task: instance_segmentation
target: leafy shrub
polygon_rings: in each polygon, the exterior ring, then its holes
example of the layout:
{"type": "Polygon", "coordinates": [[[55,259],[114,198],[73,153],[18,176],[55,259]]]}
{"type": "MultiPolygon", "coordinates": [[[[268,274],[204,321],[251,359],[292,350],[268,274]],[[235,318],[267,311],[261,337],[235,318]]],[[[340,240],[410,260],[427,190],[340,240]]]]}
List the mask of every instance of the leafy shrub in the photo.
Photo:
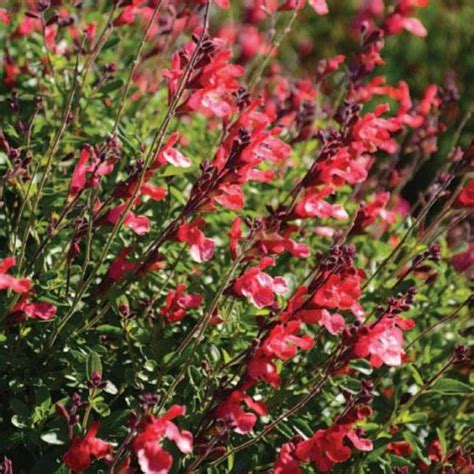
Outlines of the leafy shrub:
{"type": "Polygon", "coordinates": [[[292,48],[302,16],[317,27],[331,25],[331,5],[322,0],[254,1],[203,0],[63,1],[8,2],[0,11],[3,70],[0,143],[1,239],[0,283],[1,433],[2,472],[60,473],[273,472],[281,474],[305,472],[473,472],[469,448],[472,434],[469,334],[473,244],[468,242],[474,201],[473,145],[459,146],[466,120],[459,113],[459,95],[455,83],[429,84],[413,99],[406,81],[387,83],[382,71],[397,64],[384,64],[384,40],[412,34],[421,43],[428,32],[416,15],[428,0],[361,1],[347,33],[359,39],[350,56],[334,55],[309,66],[304,42],[292,48]],[[430,183],[412,183],[414,175],[433,159],[439,164],[430,183]],[[409,202],[404,198],[409,187],[417,191],[409,202]]]}

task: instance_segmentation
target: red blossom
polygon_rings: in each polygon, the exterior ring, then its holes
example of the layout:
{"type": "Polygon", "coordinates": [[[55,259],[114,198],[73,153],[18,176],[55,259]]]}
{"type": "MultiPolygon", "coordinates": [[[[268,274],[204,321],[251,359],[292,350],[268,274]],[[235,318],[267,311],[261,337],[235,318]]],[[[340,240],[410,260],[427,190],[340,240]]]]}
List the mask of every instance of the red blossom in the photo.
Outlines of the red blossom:
{"type": "Polygon", "coordinates": [[[241,227],[242,223],[242,219],[238,217],[232,223],[231,229],[229,233],[230,245],[230,251],[233,259],[237,259],[238,245],[239,241],[242,237],[242,232],[241,227]]]}
{"type": "Polygon", "coordinates": [[[412,453],[413,449],[411,445],[406,441],[395,441],[388,444],[386,450],[387,448],[387,451],[398,456],[402,457],[406,457],[412,453]]]}
{"type": "Polygon", "coordinates": [[[63,460],[66,465],[74,472],[79,472],[87,470],[92,465],[93,458],[102,459],[107,458],[111,455],[112,447],[109,443],[96,437],[99,427],[99,422],[94,422],[89,429],[85,437],[84,438],[76,437],[68,450],[64,455],[63,460]]]}
{"type": "Polygon", "coordinates": [[[274,464],[273,469],[273,474],[301,474],[302,472],[300,468],[299,461],[296,457],[295,451],[296,447],[295,443],[291,442],[287,442],[281,446],[279,454],[277,459],[274,464]]]}
{"type": "Polygon", "coordinates": [[[334,218],[339,220],[348,218],[348,214],[342,206],[338,204],[331,204],[324,200],[323,198],[331,194],[332,192],[331,188],[324,188],[321,190],[311,190],[297,203],[295,211],[297,216],[305,218],[309,217],[330,218],[334,218]]]}
{"type": "Polygon", "coordinates": [[[273,278],[262,270],[274,264],[274,259],[269,257],[264,257],[257,267],[252,267],[235,280],[233,287],[233,291],[239,296],[246,296],[257,308],[261,308],[273,305],[274,301],[274,294],[283,295],[288,289],[286,281],[283,277],[277,277],[273,278]]]}
{"type": "Polygon", "coordinates": [[[312,461],[320,472],[330,472],[335,464],[345,463],[352,455],[352,450],[348,445],[344,444],[346,437],[357,450],[368,451],[372,450],[372,443],[368,440],[362,438],[358,435],[357,431],[352,429],[350,425],[336,425],[324,430],[319,430],[309,439],[298,444],[295,451],[297,458],[305,462],[312,461]]]}
{"type": "MultiPolygon", "coordinates": [[[[142,236],[148,233],[151,227],[151,223],[147,216],[140,215],[136,215],[132,210],[128,210],[125,217],[123,221],[123,225],[129,228],[138,235],[142,236]]],[[[120,220],[127,205],[126,203],[122,203],[113,209],[107,214],[104,221],[110,225],[116,225],[120,220]]]]}
{"type": "Polygon", "coordinates": [[[185,294],[186,286],[185,284],[178,284],[175,290],[170,290],[166,297],[165,305],[160,310],[160,314],[166,319],[168,323],[173,323],[181,321],[186,315],[188,309],[193,309],[198,307],[201,305],[203,298],[201,294],[185,294]]]}
{"type": "Polygon", "coordinates": [[[142,472],[146,474],[165,474],[169,472],[173,463],[173,459],[170,453],[163,448],[161,444],[163,439],[168,439],[174,442],[179,450],[184,454],[188,454],[192,452],[193,440],[192,434],[188,431],[180,431],[176,425],[172,420],[177,417],[185,414],[185,406],[173,405],[163,416],[159,417],[150,415],[140,424],[138,433],[133,439],[132,444],[132,448],[137,458],[142,472]]]}
{"type": "Polygon", "coordinates": [[[257,422],[257,415],[262,416],[267,415],[268,411],[266,405],[262,402],[257,402],[240,390],[235,390],[229,395],[227,399],[216,408],[215,413],[215,417],[226,422],[236,433],[243,434],[250,432],[257,422]],[[255,413],[245,412],[241,406],[243,402],[244,404],[255,413]]]}
{"type": "Polygon", "coordinates": [[[456,205],[463,207],[471,208],[474,207],[474,178],[463,188],[459,194],[456,199],[456,205]]]}
{"type": "Polygon", "coordinates": [[[6,9],[2,8],[0,8],[0,22],[2,22],[5,26],[9,24],[11,20],[11,18],[6,9]]]}
{"type": "Polygon", "coordinates": [[[182,224],[179,228],[176,234],[178,241],[187,243],[190,247],[190,254],[195,262],[201,262],[210,260],[213,256],[214,252],[215,244],[213,240],[206,237],[204,233],[199,228],[203,223],[202,221],[198,220],[191,224],[182,224]]]}
{"type": "Polygon", "coordinates": [[[1,261],[0,262],[0,290],[10,289],[16,293],[25,293],[31,290],[32,286],[32,282],[27,278],[16,278],[6,273],[10,268],[16,265],[16,261],[15,257],[8,257],[1,261]]]}
{"type": "Polygon", "coordinates": [[[18,314],[24,315],[31,319],[51,320],[55,317],[57,309],[53,304],[46,302],[31,302],[27,295],[23,295],[19,302],[13,306],[10,311],[11,314],[18,314]]]}

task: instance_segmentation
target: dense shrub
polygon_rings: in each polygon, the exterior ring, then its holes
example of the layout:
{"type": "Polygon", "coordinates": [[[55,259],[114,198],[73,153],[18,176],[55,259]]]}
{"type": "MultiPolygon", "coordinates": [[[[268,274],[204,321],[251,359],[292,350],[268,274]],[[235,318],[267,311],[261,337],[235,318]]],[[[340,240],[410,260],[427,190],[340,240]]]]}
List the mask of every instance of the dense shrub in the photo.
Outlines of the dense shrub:
{"type": "Polygon", "coordinates": [[[469,284],[474,260],[474,244],[470,242],[474,198],[473,147],[464,131],[469,118],[453,78],[410,91],[411,76],[388,82],[383,71],[405,70],[395,61],[384,60],[384,42],[426,42],[428,32],[417,16],[429,0],[365,1],[350,3],[351,21],[332,28],[332,4],[323,0],[219,0],[27,1],[1,4],[0,21],[3,58],[0,143],[0,358],[1,364],[0,473],[107,472],[111,473],[226,472],[468,473],[473,471],[469,335],[473,298],[469,284]],[[350,53],[320,57],[340,42],[335,33],[347,35],[350,53]],[[313,28],[331,31],[324,45],[310,43],[313,28]],[[433,162],[427,177],[418,173],[433,162]]]}

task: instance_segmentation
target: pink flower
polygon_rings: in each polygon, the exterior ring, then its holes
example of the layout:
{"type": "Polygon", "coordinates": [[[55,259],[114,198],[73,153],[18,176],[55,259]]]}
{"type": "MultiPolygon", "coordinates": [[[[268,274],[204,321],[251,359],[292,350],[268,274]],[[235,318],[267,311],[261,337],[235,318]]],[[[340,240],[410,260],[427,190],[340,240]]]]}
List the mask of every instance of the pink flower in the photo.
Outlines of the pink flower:
{"type": "Polygon", "coordinates": [[[178,228],[177,237],[178,241],[187,243],[190,247],[190,254],[193,260],[197,262],[201,262],[210,260],[214,254],[215,244],[213,240],[207,238],[203,232],[199,228],[203,222],[201,221],[196,221],[191,224],[183,224],[178,228]]]}
{"type": "Polygon", "coordinates": [[[142,194],[143,194],[158,202],[164,199],[168,193],[165,189],[152,185],[154,184],[148,183],[144,183],[141,187],[140,189],[142,194]]]}
{"type": "Polygon", "coordinates": [[[175,290],[170,290],[167,295],[165,305],[160,310],[160,314],[165,317],[168,323],[173,323],[181,321],[186,315],[187,310],[196,308],[201,305],[203,298],[201,294],[185,294],[186,286],[185,284],[178,284],[175,290]]]}
{"type": "Polygon", "coordinates": [[[397,317],[384,316],[374,326],[364,326],[360,328],[353,348],[354,356],[362,358],[369,357],[370,364],[376,368],[380,367],[384,364],[390,366],[400,366],[405,355],[403,348],[404,342],[403,334],[402,330],[411,330],[414,326],[414,321],[397,317]]]}
{"type": "Polygon", "coordinates": [[[330,188],[325,188],[320,191],[310,191],[297,203],[295,211],[297,216],[305,218],[309,217],[330,218],[332,217],[339,220],[348,218],[348,214],[342,206],[338,204],[331,204],[322,199],[333,192],[330,188]]]}
{"type": "Polygon", "coordinates": [[[244,194],[241,188],[237,185],[221,185],[219,188],[219,194],[213,199],[218,203],[227,208],[233,210],[241,210],[244,206],[245,199],[244,194]]]}
{"type": "Polygon", "coordinates": [[[32,287],[32,283],[29,279],[25,278],[16,278],[6,273],[11,267],[15,266],[16,262],[15,257],[8,257],[1,261],[0,262],[0,290],[9,289],[17,293],[25,293],[29,291],[32,287]]]}
{"type": "Polygon", "coordinates": [[[162,448],[161,441],[166,438],[174,442],[179,450],[184,454],[188,454],[192,452],[193,440],[192,434],[188,431],[180,431],[176,425],[171,420],[177,417],[185,415],[185,406],[173,405],[166,414],[160,417],[149,415],[141,424],[139,428],[139,432],[134,438],[132,442],[132,448],[137,457],[140,468],[144,474],[167,474],[171,468],[173,463],[173,459],[170,453],[162,448]]]}
{"type": "Polygon", "coordinates": [[[6,9],[2,8],[0,8],[0,22],[2,22],[5,26],[9,24],[11,20],[11,18],[8,13],[6,9]]]}
{"type": "Polygon", "coordinates": [[[185,156],[178,150],[174,146],[180,139],[180,134],[177,132],[171,134],[166,143],[162,148],[158,154],[153,165],[151,167],[152,170],[167,163],[171,164],[173,166],[183,168],[187,168],[192,166],[192,162],[189,158],[185,156]]]}
{"type": "MultiPolygon", "coordinates": [[[[129,228],[134,231],[137,235],[142,236],[146,234],[150,231],[151,225],[150,220],[145,216],[136,215],[132,210],[128,210],[124,220],[123,221],[123,225],[129,228]]],[[[122,203],[110,211],[107,215],[105,219],[108,224],[114,225],[118,223],[122,216],[127,203],[122,203]]]]}
{"type": "Polygon", "coordinates": [[[269,257],[264,257],[257,267],[253,267],[249,269],[241,276],[235,280],[233,287],[234,292],[238,295],[247,297],[257,308],[261,308],[271,306],[274,302],[274,294],[283,295],[288,289],[286,281],[283,277],[277,277],[273,278],[262,270],[269,266],[274,264],[274,259],[269,257]]]}
{"type": "MultiPolygon", "coordinates": [[[[329,13],[329,11],[326,0],[308,0],[308,2],[314,10],[318,15],[325,15],[329,13]]],[[[305,4],[305,0],[287,0],[284,4],[279,7],[279,10],[301,10],[305,4]]]]}
{"type": "Polygon", "coordinates": [[[107,442],[95,437],[99,428],[99,422],[94,422],[89,429],[86,435],[83,439],[76,437],[73,441],[70,448],[65,454],[63,458],[64,463],[74,472],[79,472],[87,470],[91,466],[93,457],[100,459],[106,458],[110,456],[113,447],[107,442]]]}

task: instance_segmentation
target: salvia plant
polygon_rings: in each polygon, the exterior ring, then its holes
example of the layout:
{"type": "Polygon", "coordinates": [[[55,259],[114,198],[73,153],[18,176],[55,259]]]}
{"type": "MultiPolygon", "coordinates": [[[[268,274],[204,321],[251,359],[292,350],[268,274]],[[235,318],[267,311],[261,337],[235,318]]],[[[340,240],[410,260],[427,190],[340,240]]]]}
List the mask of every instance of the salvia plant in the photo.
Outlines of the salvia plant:
{"type": "Polygon", "coordinates": [[[331,21],[332,0],[13,0],[0,2],[1,77],[0,100],[0,454],[0,473],[257,473],[294,474],[315,472],[366,473],[473,473],[470,449],[474,434],[470,374],[473,295],[469,286],[474,260],[474,244],[469,242],[474,201],[474,148],[465,132],[470,116],[461,114],[460,95],[451,76],[442,84],[429,84],[419,97],[409,91],[409,79],[391,84],[384,75],[384,43],[409,34],[429,42],[429,35],[418,15],[429,0],[352,1],[354,22],[344,27],[354,46],[350,54],[318,58],[317,47],[308,62],[308,44],[291,41],[295,32],[331,21]]]}

